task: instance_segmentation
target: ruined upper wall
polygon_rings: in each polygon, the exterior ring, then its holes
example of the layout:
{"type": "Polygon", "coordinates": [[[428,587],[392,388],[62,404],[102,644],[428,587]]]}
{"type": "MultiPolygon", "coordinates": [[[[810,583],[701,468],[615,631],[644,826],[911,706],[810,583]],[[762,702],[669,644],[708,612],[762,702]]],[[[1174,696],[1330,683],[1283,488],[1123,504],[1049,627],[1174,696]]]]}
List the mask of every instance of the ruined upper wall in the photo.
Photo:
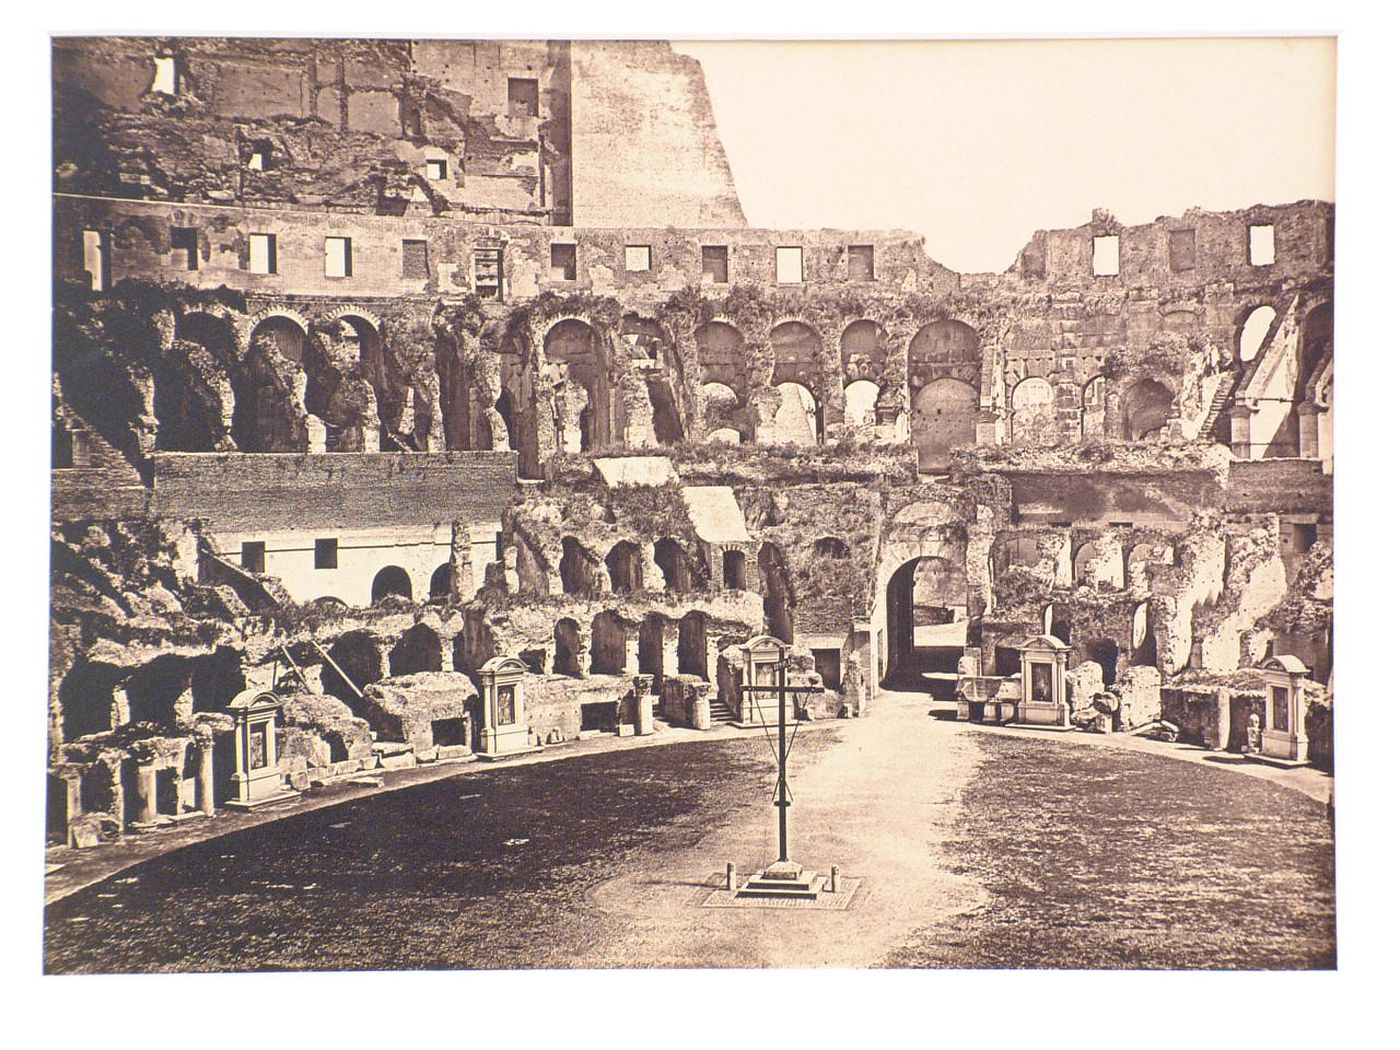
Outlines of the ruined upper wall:
{"type": "MultiPolygon", "coordinates": [[[[1231,280],[1252,283],[1264,278],[1291,280],[1332,270],[1334,206],[1328,202],[1302,201],[1283,205],[1257,204],[1241,210],[1219,212],[1191,209],[1180,217],[1161,217],[1148,224],[1124,226],[1105,211],[1096,211],[1090,222],[1072,229],[1037,231],[1006,275],[1052,289],[1088,285],[1105,289],[1149,286],[1159,288],[1198,286],[1212,281],[1231,280]],[[1117,273],[1096,273],[1094,258],[1096,237],[1118,237],[1117,273]],[[1255,262],[1250,249],[1251,226],[1271,228],[1274,246],[1272,262],[1255,262]]],[[[1004,278],[981,275],[967,280],[972,284],[1004,283],[1004,278]]]]}
{"type": "Polygon", "coordinates": [[[383,213],[495,212],[522,221],[570,222],[569,45],[540,42],[125,38],[59,38],[53,42],[56,189],[82,193],[190,201],[298,204],[383,213]]]}
{"type": "Polygon", "coordinates": [[[573,44],[574,222],[581,226],[741,227],[747,224],[734,186],[724,147],[718,136],[703,72],[697,60],[678,54],[664,41],[580,41],[573,44]]]}
{"type": "Polygon", "coordinates": [[[280,208],[174,204],[58,196],[54,213],[54,269],[59,278],[86,284],[92,279],[84,255],[84,231],[101,231],[108,239],[107,282],[140,279],[269,294],[386,297],[482,292],[477,252],[500,253],[502,299],[513,300],[547,291],[663,297],[691,285],[721,291],[736,285],[777,285],[777,247],[802,248],[802,284],[782,287],[946,294],[956,286],[957,276],[929,260],[918,235],[900,231],[619,228],[605,229],[480,224],[458,216],[382,216],[280,208]],[[276,273],[254,273],[250,268],[249,238],[254,233],[276,237],[276,273]],[[350,238],[353,268],[348,276],[326,276],[327,237],[350,238]],[[718,283],[702,268],[704,247],[725,249],[727,281],[718,283]],[[197,247],[194,261],[171,240],[175,229],[192,230],[197,247]],[[850,247],[869,247],[872,270],[851,270],[850,247]],[[552,260],[554,246],[571,246],[572,276],[552,260]],[[647,248],[645,269],[628,270],[627,247],[647,248]]]}

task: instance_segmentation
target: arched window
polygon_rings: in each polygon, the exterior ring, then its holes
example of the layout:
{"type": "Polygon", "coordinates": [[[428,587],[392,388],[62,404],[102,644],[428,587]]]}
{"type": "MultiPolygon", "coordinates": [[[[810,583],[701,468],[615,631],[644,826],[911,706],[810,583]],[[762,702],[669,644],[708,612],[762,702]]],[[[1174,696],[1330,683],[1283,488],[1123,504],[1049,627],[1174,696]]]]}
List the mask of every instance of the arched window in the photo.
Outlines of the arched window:
{"type": "Polygon", "coordinates": [[[1172,392],[1163,384],[1153,379],[1141,379],[1131,387],[1123,399],[1123,439],[1130,441],[1152,441],[1160,437],[1168,421],[1174,398],[1172,392]]]}
{"type": "Polygon", "coordinates": [[[777,390],[782,399],[775,417],[776,441],[780,443],[808,446],[819,444],[822,430],[819,406],[811,393],[804,385],[794,382],[786,382],[778,385],[777,390]]]}
{"type": "Polygon", "coordinates": [[[862,379],[848,384],[845,388],[845,422],[848,427],[855,429],[873,425],[876,420],[875,410],[879,395],[879,387],[873,381],[862,379]]]}
{"type": "Polygon", "coordinates": [[[442,643],[438,635],[428,625],[419,623],[407,631],[389,653],[390,675],[399,676],[428,671],[442,671],[442,643]]]}
{"type": "Polygon", "coordinates": [[[594,618],[591,629],[590,675],[619,675],[623,673],[625,661],[626,641],[625,628],[614,613],[604,611],[594,618]]]}
{"type": "Polygon", "coordinates": [[[654,560],[662,572],[665,583],[665,590],[670,593],[685,594],[692,588],[692,576],[688,555],[682,546],[670,538],[664,538],[656,542],[654,549],[654,560]]]}
{"type": "Polygon", "coordinates": [[[620,541],[611,550],[605,560],[610,579],[611,588],[614,593],[633,593],[642,589],[642,565],[640,548],[630,541],[620,541]]]}
{"type": "Polygon", "coordinates": [[[552,667],[552,673],[578,678],[583,676],[579,659],[581,642],[578,624],[572,619],[566,618],[557,622],[554,629],[554,655],[552,667]]]}
{"type": "Polygon", "coordinates": [[[576,539],[567,535],[563,540],[563,555],[560,562],[560,575],[564,593],[585,598],[596,598],[599,592],[596,576],[596,564],[576,539]]]}
{"type": "Polygon", "coordinates": [[[1052,444],[1056,439],[1055,399],[1054,389],[1046,379],[1038,377],[1029,377],[1017,384],[1012,395],[1011,437],[1014,443],[1021,444],[1041,445],[1052,444]]]}
{"type": "Polygon", "coordinates": [[[723,576],[725,588],[731,590],[747,590],[746,573],[746,556],[742,550],[725,550],[723,554],[723,576]]]}
{"type": "Polygon", "coordinates": [[[430,581],[429,594],[430,598],[447,597],[451,595],[452,569],[450,563],[444,563],[435,570],[430,581]]]}
{"type": "Polygon", "coordinates": [[[391,595],[412,600],[412,588],[409,575],[403,568],[396,566],[389,566],[379,571],[372,581],[371,604],[375,604],[391,595]]]}
{"type": "Polygon", "coordinates": [[[1250,362],[1256,357],[1273,325],[1277,315],[1276,310],[1271,306],[1259,306],[1250,312],[1240,330],[1238,345],[1239,359],[1243,362],[1250,362]]]}
{"type": "Polygon", "coordinates": [[[822,537],[816,541],[814,547],[816,556],[825,558],[846,559],[850,558],[850,549],[846,542],[836,537],[822,537]]]}

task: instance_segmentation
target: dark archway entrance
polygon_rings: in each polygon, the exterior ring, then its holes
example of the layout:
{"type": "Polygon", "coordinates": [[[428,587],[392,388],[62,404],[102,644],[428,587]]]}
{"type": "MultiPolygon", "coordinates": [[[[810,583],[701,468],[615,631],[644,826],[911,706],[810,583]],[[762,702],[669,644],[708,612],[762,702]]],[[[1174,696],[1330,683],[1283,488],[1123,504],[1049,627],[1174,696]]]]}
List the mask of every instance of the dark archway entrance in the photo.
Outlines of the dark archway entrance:
{"type": "Polygon", "coordinates": [[[937,699],[952,700],[955,696],[957,665],[966,645],[966,577],[961,566],[947,558],[927,557],[909,560],[892,575],[886,589],[886,616],[887,660],[884,687],[928,691],[937,699]]]}
{"type": "Polygon", "coordinates": [[[371,604],[376,604],[390,594],[412,600],[412,586],[407,571],[397,566],[388,566],[381,570],[372,581],[371,604]]]}

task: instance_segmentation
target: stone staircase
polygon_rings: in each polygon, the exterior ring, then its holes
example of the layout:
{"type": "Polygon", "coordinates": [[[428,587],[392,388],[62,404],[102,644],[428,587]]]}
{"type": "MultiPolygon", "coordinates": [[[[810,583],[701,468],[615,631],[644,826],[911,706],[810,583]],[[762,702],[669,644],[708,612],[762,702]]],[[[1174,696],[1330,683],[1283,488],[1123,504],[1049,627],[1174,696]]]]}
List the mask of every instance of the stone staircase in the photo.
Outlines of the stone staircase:
{"type": "Polygon", "coordinates": [[[1235,373],[1220,383],[1217,388],[1208,409],[1199,433],[1203,437],[1207,437],[1212,434],[1221,414],[1229,404],[1232,399],[1239,381],[1239,375],[1235,373]]]}
{"type": "Polygon", "coordinates": [[[737,724],[738,719],[725,703],[715,696],[711,696],[709,700],[710,712],[710,721],[712,726],[721,725],[737,724]]]}

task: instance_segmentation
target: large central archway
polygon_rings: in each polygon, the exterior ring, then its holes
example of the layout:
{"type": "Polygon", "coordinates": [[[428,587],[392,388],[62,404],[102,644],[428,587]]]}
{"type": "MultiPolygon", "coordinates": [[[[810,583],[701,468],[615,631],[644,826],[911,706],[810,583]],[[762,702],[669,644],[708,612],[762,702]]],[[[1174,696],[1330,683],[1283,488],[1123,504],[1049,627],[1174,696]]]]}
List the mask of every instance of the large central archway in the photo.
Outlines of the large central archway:
{"type": "Polygon", "coordinates": [[[967,584],[964,567],[954,561],[939,557],[922,557],[909,560],[893,573],[886,588],[886,630],[888,658],[883,686],[928,691],[941,700],[954,698],[957,664],[967,642],[967,584]]]}

